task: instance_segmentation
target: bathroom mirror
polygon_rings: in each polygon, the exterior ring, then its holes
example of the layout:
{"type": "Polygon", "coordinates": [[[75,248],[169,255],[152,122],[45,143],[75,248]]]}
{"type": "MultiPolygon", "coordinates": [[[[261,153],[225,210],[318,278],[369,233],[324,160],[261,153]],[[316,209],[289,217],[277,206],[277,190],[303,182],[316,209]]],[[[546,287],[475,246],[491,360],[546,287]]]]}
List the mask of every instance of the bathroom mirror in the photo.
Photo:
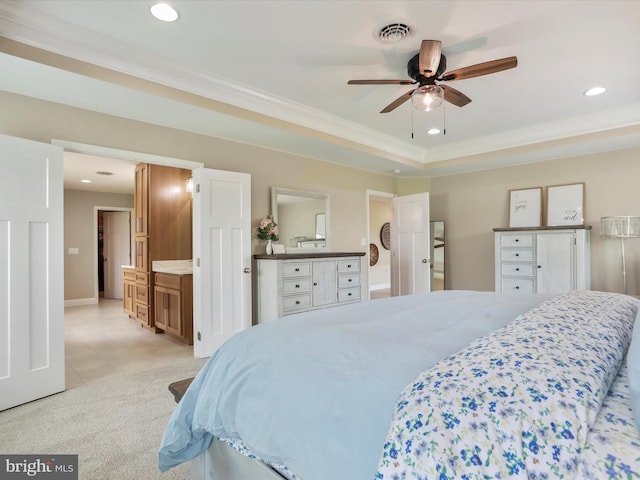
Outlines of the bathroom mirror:
{"type": "Polygon", "coordinates": [[[276,187],[271,187],[271,212],[278,227],[279,243],[284,245],[288,253],[293,253],[304,250],[330,250],[330,214],[329,195],[325,193],[305,191],[276,187]]]}

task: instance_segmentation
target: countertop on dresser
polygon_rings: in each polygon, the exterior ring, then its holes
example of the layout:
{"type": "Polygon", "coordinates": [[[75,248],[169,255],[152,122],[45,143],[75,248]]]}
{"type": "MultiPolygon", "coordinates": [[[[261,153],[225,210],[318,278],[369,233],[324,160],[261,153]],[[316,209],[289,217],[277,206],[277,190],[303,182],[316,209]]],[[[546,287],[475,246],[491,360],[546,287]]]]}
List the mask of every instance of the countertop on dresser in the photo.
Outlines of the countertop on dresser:
{"type": "Polygon", "coordinates": [[[253,259],[268,260],[280,260],[295,259],[312,258],[335,257],[343,257],[364,256],[366,252],[306,252],[304,253],[274,254],[270,255],[262,254],[257,254],[253,255],[253,259]]]}

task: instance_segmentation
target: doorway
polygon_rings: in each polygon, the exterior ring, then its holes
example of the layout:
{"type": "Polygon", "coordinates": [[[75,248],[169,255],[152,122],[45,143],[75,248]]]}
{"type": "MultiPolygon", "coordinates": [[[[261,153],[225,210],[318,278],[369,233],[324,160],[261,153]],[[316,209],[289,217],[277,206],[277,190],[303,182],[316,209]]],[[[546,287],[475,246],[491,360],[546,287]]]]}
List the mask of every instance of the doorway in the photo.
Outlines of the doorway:
{"type": "Polygon", "coordinates": [[[97,254],[95,255],[98,286],[97,293],[98,298],[115,299],[123,299],[123,278],[122,265],[132,265],[132,243],[131,220],[134,210],[130,208],[106,207],[94,207],[95,222],[97,226],[95,233],[96,237],[94,243],[97,247],[97,254]]]}
{"type": "Polygon", "coordinates": [[[385,192],[367,191],[368,245],[369,268],[368,273],[369,299],[385,298],[390,296],[391,278],[391,260],[389,246],[385,236],[386,229],[392,218],[392,199],[396,194],[385,192]]]}

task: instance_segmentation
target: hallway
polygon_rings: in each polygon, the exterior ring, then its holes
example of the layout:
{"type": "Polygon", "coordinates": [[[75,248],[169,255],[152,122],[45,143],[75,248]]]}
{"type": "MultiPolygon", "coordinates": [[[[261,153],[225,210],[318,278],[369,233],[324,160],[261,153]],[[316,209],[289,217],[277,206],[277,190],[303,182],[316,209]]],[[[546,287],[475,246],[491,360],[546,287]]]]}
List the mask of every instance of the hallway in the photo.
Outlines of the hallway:
{"type": "Polygon", "coordinates": [[[164,365],[168,365],[178,360],[193,358],[193,347],[184,344],[164,334],[156,334],[144,329],[136,322],[123,313],[121,300],[100,299],[99,304],[65,308],[64,320],[65,326],[65,349],[66,389],[72,388],[82,384],[104,379],[117,374],[137,372],[164,365]]]}

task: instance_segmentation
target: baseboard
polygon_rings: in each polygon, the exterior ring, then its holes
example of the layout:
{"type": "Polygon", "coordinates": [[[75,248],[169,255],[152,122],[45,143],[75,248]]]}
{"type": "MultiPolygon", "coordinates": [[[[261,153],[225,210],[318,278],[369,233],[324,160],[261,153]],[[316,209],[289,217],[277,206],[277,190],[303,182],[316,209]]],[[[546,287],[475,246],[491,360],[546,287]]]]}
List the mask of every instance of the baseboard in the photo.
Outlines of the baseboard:
{"type": "Polygon", "coordinates": [[[390,287],[390,283],[388,283],[384,284],[372,285],[370,287],[370,291],[378,290],[389,289],[390,287]]]}
{"type": "Polygon", "coordinates": [[[97,304],[99,303],[97,298],[93,297],[89,298],[77,299],[64,300],[64,306],[66,307],[70,307],[88,305],[92,305],[97,304]]]}

